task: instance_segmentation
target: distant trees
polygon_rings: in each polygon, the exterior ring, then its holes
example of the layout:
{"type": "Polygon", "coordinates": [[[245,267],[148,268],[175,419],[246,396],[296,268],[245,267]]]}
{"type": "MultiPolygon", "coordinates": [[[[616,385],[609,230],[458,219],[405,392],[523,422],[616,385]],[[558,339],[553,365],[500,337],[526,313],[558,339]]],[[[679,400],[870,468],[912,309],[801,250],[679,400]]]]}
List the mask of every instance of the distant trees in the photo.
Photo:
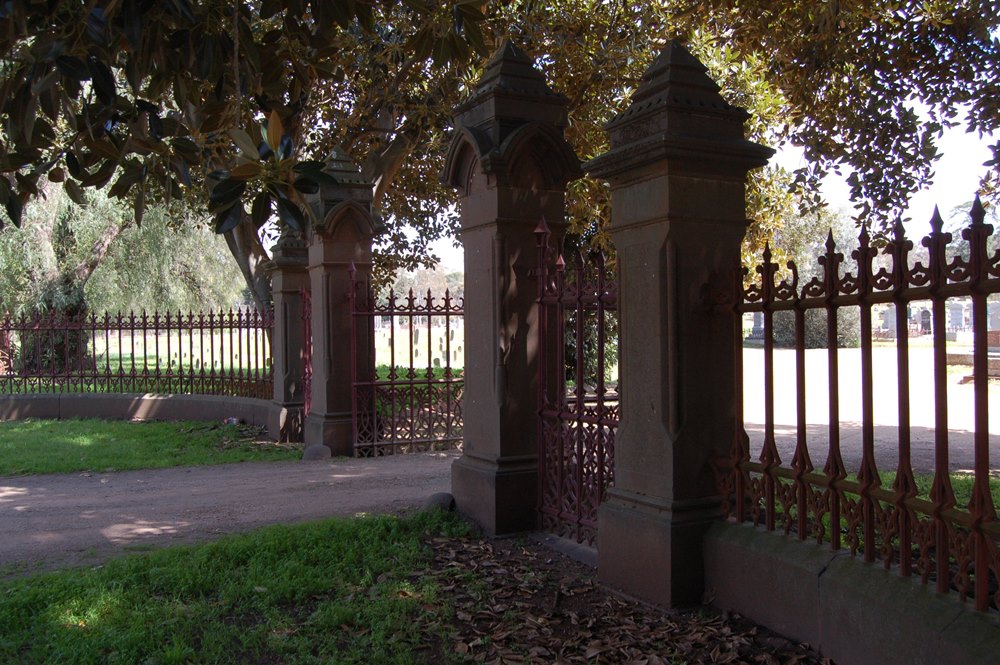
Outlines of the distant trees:
{"type": "Polygon", "coordinates": [[[230,307],[243,299],[243,283],[233,271],[225,242],[204,225],[185,218],[190,212],[183,206],[152,208],[141,228],[134,224],[132,210],[96,191],[87,206],[77,206],[56,187],[49,187],[48,197],[30,202],[24,212],[25,223],[18,229],[7,229],[0,237],[0,313],[60,312],[71,316],[104,311],[178,310],[230,307]]]}

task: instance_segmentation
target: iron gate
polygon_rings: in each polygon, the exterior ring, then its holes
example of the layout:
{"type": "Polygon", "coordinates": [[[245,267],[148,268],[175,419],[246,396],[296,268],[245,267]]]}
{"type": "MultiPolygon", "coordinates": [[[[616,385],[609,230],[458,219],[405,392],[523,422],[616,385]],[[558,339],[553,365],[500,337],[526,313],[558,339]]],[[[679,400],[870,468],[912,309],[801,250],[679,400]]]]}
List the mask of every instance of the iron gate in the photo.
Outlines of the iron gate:
{"type": "Polygon", "coordinates": [[[538,237],[539,331],[539,488],[538,505],[543,529],[567,538],[593,545],[597,535],[597,510],[614,478],[614,441],[619,419],[618,384],[615,374],[617,363],[617,282],[602,253],[593,253],[587,258],[579,251],[572,251],[568,267],[561,253],[550,247],[551,235],[543,220],[536,232],[538,237]]]}
{"type": "Polygon", "coordinates": [[[463,300],[446,290],[443,297],[435,297],[430,290],[418,295],[411,290],[402,298],[391,292],[385,297],[378,297],[367,281],[357,280],[352,268],[351,309],[354,324],[351,328],[352,360],[352,417],[355,455],[370,456],[461,447],[463,431],[462,402],[464,382],[463,300]]]}

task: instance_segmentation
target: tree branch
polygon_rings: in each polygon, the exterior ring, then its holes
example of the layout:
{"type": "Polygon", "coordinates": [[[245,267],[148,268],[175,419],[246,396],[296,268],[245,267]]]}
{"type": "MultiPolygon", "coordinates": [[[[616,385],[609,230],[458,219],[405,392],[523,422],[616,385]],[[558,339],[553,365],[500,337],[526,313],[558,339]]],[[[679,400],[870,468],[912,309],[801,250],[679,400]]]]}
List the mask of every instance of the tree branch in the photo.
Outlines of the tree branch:
{"type": "Polygon", "coordinates": [[[383,150],[371,153],[365,161],[361,169],[363,177],[374,184],[373,204],[377,206],[384,195],[401,169],[406,159],[412,152],[415,146],[415,138],[409,130],[403,130],[396,133],[383,150]]]}
{"type": "Polygon", "coordinates": [[[121,222],[114,221],[108,225],[105,231],[95,242],[88,256],[75,267],[67,273],[71,278],[73,283],[78,284],[81,290],[97,268],[105,258],[112,244],[130,225],[129,221],[121,222]]]}

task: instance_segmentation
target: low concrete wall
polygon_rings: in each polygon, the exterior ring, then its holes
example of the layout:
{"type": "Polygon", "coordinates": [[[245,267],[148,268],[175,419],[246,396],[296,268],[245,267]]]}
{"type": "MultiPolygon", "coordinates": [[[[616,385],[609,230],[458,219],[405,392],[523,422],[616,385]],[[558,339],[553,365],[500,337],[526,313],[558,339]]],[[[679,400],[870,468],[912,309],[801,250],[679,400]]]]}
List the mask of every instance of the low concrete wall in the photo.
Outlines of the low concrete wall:
{"type": "Polygon", "coordinates": [[[275,406],[270,400],[235,397],[193,395],[131,394],[35,394],[31,395],[0,396],[0,420],[15,420],[29,418],[65,419],[72,418],[94,418],[136,420],[176,420],[221,421],[226,418],[234,417],[248,424],[267,426],[275,406]]]}
{"type": "Polygon", "coordinates": [[[721,522],[713,526],[705,537],[706,586],[714,591],[716,607],[733,610],[788,637],[805,643],[840,665],[994,665],[1000,661],[1000,617],[995,613],[980,613],[959,602],[954,594],[940,595],[915,579],[905,579],[877,565],[866,564],[844,552],[833,552],[827,547],[750,527],[721,522]]]}

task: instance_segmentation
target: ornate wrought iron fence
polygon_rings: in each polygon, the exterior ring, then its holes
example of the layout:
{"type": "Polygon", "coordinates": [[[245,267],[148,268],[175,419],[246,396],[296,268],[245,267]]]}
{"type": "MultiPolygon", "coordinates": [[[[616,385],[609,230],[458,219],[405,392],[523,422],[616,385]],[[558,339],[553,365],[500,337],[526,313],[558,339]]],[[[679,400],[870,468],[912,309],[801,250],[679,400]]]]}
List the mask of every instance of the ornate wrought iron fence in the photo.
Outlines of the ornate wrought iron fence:
{"type": "Polygon", "coordinates": [[[159,314],[111,314],[69,317],[59,315],[3,316],[0,320],[0,394],[55,393],[165,393],[227,395],[267,398],[272,394],[271,344],[272,314],[247,309],[226,312],[159,314]]]}
{"type": "Polygon", "coordinates": [[[597,511],[614,479],[614,441],[619,419],[617,380],[611,376],[611,366],[616,359],[617,341],[617,284],[601,253],[595,253],[587,261],[579,251],[572,253],[568,269],[562,255],[551,248],[549,231],[543,220],[536,232],[538,238],[539,328],[539,490],[538,505],[543,529],[577,541],[594,544],[597,532],[597,511]]]}
{"type": "MultiPolygon", "coordinates": [[[[765,249],[759,280],[747,288],[737,279],[736,312],[764,312],[764,437],[760,458],[751,460],[749,438],[744,427],[742,366],[736,377],[737,436],[720,485],[730,516],[804,539],[811,537],[835,550],[845,547],[868,562],[878,562],[905,577],[916,576],[942,593],[953,591],[983,611],[1000,606],[1000,532],[990,482],[996,471],[991,467],[988,422],[987,296],[1000,292],[1000,250],[989,253],[987,242],[994,228],[984,223],[984,211],[977,197],[971,211],[971,224],[960,233],[966,247],[948,251],[952,236],[942,230],[943,222],[935,209],[930,234],[923,239],[927,264],[910,256],[913,247],[898,224],[891,240],[879,252],[864,229],[852,257],[855,271],[840,273],[845,260],[830,237],[820,262],[823,275],[800,285],[796,265],[789,263],[790,277],[775,284],[778,267],[765,249]],[[974,394],[974,458],[971,497],[960,504],[956,499],[949,462],[946,301],[957,296],[971,300],[972,355],[974,394]],[[919,300],[930,300],[930,331],[933,337],[934,404],[934,468],[929,493],[920,492],[912,461],[908,305],[919,300]],[[876,460],[873,382],[873,305],[886,304],[892,309],[898,374],[896,464],[890,486],[884,486],[876,460]],[[859,311],[861,372],[860,391],[862,416],[860,468],[848,469],[842,455],[840,430],[837,310],[852,307],[859,311]],[[815,310],[826,315],[828,379],[828,441],[824,443],[825,464],[818,470],[812,460],[817,448],[807,437],[805,339],[806,313],[815,310]],[[781,460],[775,438],[774,315],[782,310],[793,313],[795,336],[796,445],[789,465],[781,460]],[[876,270],[874,264],[880,253],[885,264],[876,270]]],[[[742,321],[736,316],[737,357],[742,357],[742,321]]]]}
{"type": "Polygon", "coordinates": [[[359,457],[460,447],[463,433],[462,400],[464,389],[463,301],[446,290],[442,298],[435,298],[430,290],[418,296],[411,291],[401,300],[394,292],[380,299],[368,282],[356,279],[356,273],[352,267],[351,309],[355,322],[351,329],[353,390],[352,395],[353,429],[355,452],[359,457]]]}

